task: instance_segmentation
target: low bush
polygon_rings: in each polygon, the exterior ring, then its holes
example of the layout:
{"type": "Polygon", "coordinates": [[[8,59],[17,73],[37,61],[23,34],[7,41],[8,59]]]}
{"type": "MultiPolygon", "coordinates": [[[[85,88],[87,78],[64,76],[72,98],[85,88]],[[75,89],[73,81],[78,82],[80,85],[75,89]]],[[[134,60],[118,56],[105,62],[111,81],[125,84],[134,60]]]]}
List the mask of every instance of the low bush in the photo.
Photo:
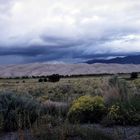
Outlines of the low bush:
{"type": "Polygon", "coordinates": [[[130,103],[132,107],[133,105],[133,109],[134,107],[136,111],[140,113],[140,94],[136,94],[130,98],[129,103],[129,105],[130,103]]]}
{"type": "Polygon", "coordinates": [[[0,120],[1,124],[0,128],[3,130],[7,131],[11,131],[15,130],[19,128],[23,128],[30,127],[36,120],[39,116],[41,112],[41,107],[40,103],[33,99],[32,96],[26,95],[20,95],[9,93],[1,93],[0,96],[0,120]]]}
{"type": "Polygon", "coordinates": [[[75,123],[73,122],[85,123],[89,122],[91,123],[95,122],[99,122],[105,114],[105,107],[103,98],[99,96],[92,97],[90,96],[83,96],[79,98],[75,101],[74,102],[71,107],[68,113],[68,118],[70,122],[75,123]]]}
{"type": "Polygon", "coordinates": [[[70,99],[76,94],[76,91],[74,91],[74,87],[71,85],[63,84],[65,85],[58,85],[60,84],[56,85],[52,87],[47,90],[47,94],[49,98],[51,101],[64,102],[64,101],[71,102],[69,101],[73,99],[70,99]],[[74,92],[75,94],[73,94],[74,92]]]}
{"type": "Polygon", "coordinates": [[[114,77],[112,77],[109,81],[109,85],[113,88],[117,90],[119,94],[119,97],[120,101],[127,101],[129,97],[130,92],[131,92],[129,83],[125,80],[121,79],[120,79],[116,76],[114,77]]]}
{"type": "Polygon", "coordinates": [[[108,84],[103,85],[102,94],[103,98],[104,97],[106,105],[109,106],[115,104],[117,102],[128,102],[131,97],[132,96],[136,93],[134,92],[137,92],[135,88],[131,86],[129,82],[116,76],[112,76],[114,77],[110,78],[108,84]]]}
{"type": "Polygon", "coordinates": [[[139,97],[135,98],[137,97],[132,97],[129,102],[119,102],[113,105],[108,109],[108,113],[106,117],[104,118],[102,122],[103,124],[108,126],[109,125],[114,125],[112,124],[121,125],[139,125],[140,123],[140,99],[139,97]]]}
{"type": "Polygon", "coordinates": [[[138,77],[138,73],[136,72],[132,72],[130,78],[133,79],[137,79],[138,77]]]}
{"type": "Polygon", "coordinates": [[[49,83],[50,82],[58,82],[60,79],[60,75],[56,74],[55,74],[48,76],[49,83]]]}
{"type": "Polygon", "coordinates": [[[47,82],[48,81],[47,78],[44,78],[44,82],[47,82]]]}
{"type": "Polygon", "coordinates": [[[43,79],[41,78],[37,81],[39,82],[43,82],[43,79]]]}
{"type": "Polygon", "coordinates": [[[139,125],[140,119],[140,95],[136,89],[128,82],[127,81],[117,77],[118,76],[115,76],[110,79],[109,80],[109,84],[108,88],[105,88],[103,98],[104,96],[105,102],[105,104],[108,109],[108,113],[101,122],[105,125],[110,125],[114,124],[121,125],[139,125]]]}
{"type": "Polygon", "coordinates": [[[68,104],[61,102],[57,102],[49,101],[50,100],[46,101],[47,102],[43,103],[43,105],[45,109],[45,113],[49,115],[57,117],[61,117],[62,119],[65,118],[66,118],[68,112],[69,106],[68,104]]]}

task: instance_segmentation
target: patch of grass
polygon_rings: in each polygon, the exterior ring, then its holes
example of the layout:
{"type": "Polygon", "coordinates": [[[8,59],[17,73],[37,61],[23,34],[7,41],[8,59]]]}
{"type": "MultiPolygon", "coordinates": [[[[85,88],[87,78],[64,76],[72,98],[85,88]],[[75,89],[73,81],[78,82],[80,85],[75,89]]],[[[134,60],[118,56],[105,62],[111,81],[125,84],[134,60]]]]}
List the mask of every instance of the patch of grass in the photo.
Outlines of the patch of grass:
{"type": "Polygon", "coordinates": [[[34,131],[34,133],[35,137],[39,140],[114,140],[114,138],[113,137],[106,134],[96,129],[96,130],[92,127],[86,127],[77,125],[73,125],[65,123],[64,124],[59,126],[51,127],[49,125],[45,126],[43,126],[39,129],[42,131],[39,131],[38,129],[34,131]]]}

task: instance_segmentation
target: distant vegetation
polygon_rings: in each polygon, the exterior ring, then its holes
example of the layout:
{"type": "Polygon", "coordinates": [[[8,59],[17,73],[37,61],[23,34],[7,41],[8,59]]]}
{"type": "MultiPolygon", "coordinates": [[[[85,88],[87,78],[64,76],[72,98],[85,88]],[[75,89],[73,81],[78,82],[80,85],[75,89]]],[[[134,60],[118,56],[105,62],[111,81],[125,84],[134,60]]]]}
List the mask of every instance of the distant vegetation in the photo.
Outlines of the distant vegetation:
{"type": "Polygon", "coordinates": [[[61,76],[57,74],[52,74],[54,75],[46,76],[48,77],[43,76],[40,78],[39,78],[38,82],[58,82],[59,81],[61,76]]]}
{"type": "Polygon", "coordinates": [[[55,74],[48,76],[48,81],[51,82],[58,82],[60,79],[60,75],[56,74],[55,74]]]}
{"type": "Polygon", "coordinates": [[[138,73],[136,72],[132,72],[131,75],[131,79],[135,79],[138,78],[138,73]]]}
{"type": "MultiPolygon", "coordinates": [[[[42,79],[42,81],[46,80],[49,81],[53,81],[50,79],[57,79],[56,81],[58,80],[59,82],[60,78],[74,78],[89,77],[93,77],[108,76],[112,76],[115,74],[111,73],[102,73],[100,74],[83,74],[69,75],[63,75],[55,74],[49,75],[45,76],[47,75],[37,76],[28,76],[14,77],[7,77],[3,78],[5,77],[0,77],[0,79],[18,79],[16,80],[20,79],[18,80],[22,79],[26,79],[24,80],[29,79],[42,79]]],[[[130,73],[120,73],[116,74],[119,76],[124,75],[130,75],[130,77],[131,79],[131,76],[136,75],[137,75],[137,77],[139,76],[140,72],[134,72],[130,73]]]]}

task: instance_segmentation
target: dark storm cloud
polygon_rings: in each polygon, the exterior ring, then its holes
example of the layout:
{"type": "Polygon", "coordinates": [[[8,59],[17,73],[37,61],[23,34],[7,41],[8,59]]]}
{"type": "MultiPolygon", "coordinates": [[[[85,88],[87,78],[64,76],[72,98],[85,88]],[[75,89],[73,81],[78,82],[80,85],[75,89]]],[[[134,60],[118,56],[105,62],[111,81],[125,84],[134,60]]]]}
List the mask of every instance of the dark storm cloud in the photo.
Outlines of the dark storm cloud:
{"type": "MultiPolygon", "coordinates": [[[[40,35],[40,40],[44,42],[44,44],[37,45],[33,43],[33,44],[28,45],[25,43],[23,47],[23,45],[15,47],[14,46],[10,47],[0,47],[0,56],[4,56],[3,57],[4,60],[4,57],[6,62],[6,59],[8,64],[8,60],[11,56],[9,63],[13,63],[11,61],[18,63],[19,63],[41,62],[58,61],[68,62],[72,59],[77,61],[78,62],[83,62],[90,59],[106,58],[110,57],[127,55],[128,53],[123,52],[121,53],[115,53],[110,48],[109,50],[105,49],[105,53],[102,48],[100,53],[99,51],[102,44],[103,45],[106,43],[117,40],[113,36],[108,36],[96,39],[94,38],[88,38],[82,39],[84,38],[72,39],[59,37],[49,36],[45,34],[41,34],[43,35],[40,35]],[[19,59],[19,61],[14,61],[14,57],[19,59]],[[93,49],[88,49],[91,47],[93,49]],[[85,53],[86,49],[87,47],[87,53],[86,51],[85,53]]],[[[120,41],[123,36],[122,37],[121,35],[116,38],[120,41]]],[[[125,41],[129,41],[129,38],[126,38],[125,41]]],[[[4,63],[1,60],[0,63],[4,63]]]]}
{"type": "Polygon", "coordinates": [[[12,48],[0,47],[0,54],[1,56],[12,55],[27,56],[34,56],[44,53],[44,49],[43,47],[39,48],[41,47],[30,47],[26,48],[28,47],[24,48],[14,47],[11,49],[12,48]]]}
{"type": "MultiPolygon", "coordinates": [[[[74,49],[76,48],[74,47],[79,45],[79,48],[83,47],[82,46],[86,47],[84,46],[88,45],[86,46],[90,45],[88,43],[86,44],[86,42],[83,44],[79,42],[71,42],[69,43],[65,41],[65,44],[63,41],[59,41],[61,42],[61,46],[60,44],[56,45],[46,46],[48,45],[42,46],[37,46],[19,47],[11,47],[13,48],[0,47],[0,56],[3,56],[3,59],[5,56],[5,62],[8,57],[8,60],[11,56],[12,60],[10,62],[12,61],[14,57],[20,59],[18,58],[22,58],[22,62],[26,63],[35,62],[40,62],[57,61],[64,61],[65,63],[65,60],[74,59],[79,60],[77,61],[82,62],[85,60],[96,58],[105,58],[109,56],[121,56],[125,54],[116,53],[112,53],[108,52],[101,54],[94,54],[94,52],[89,54],[85,53],[84,50],[84,49],[74,49]],[[64,43],[62,46],[62,42],[64,43]]],[[[98,45],[98,43],[94,43],[97,45],[98,45]]],[[[58,43],[58,39],[56,42],[58,43]]],[[[87,42],[89,42],[88,40],[87,42]]],[[[48,41],[48,38],[47,39],[48,41]]]]}
{"type": "MultiPolygon", "coordinates": [[[[24,58],[25,56],[27,59],[31,59],[32,58],[36,60],[40,60],[38,61],[45,60],[43,61],[51,60],[59,58],[68,57],[72,57],[79,56],[78,52],[74,51],[74,49],[72,48],[67,48],[69,49],[64,48],[64,46],[59,47],[57,46],[49,47],[51,46],[29,46],[31,47],[21,48],[17,47],[10,49],[12,48],[2,48],[1,46],[0,51],[0,55],[3,56],[20,56],[24,58]]],[[[31,60],[33,61],[35,60],[31,60]]]]}
{"type": "Polygon", "coordinates": [[[79,50],[76,50],[75,47],[82,45],[82,41],[77,41],[70,39],[72,40],[67,39],[45,36],[41,36],[41,40],[42,39],[46,42],[53,42],[53,44],[49,45],[35,45],[25,46],[27,47],[22,46],[12,47],[12,50],[11,47],[0,47],[0,56],[6,56],[4,57],[10,56],[12,57],[17,56],[22,57],[25,63],[32,62],[42,62],[54,60],[69,58],[73,58],[80,57],[81,54],[81,58],[83,52],[79,50]]]}
{"type": "Polygon", "coordinates": [[[139,31],[140,23],[140,11],[139,7],[140,5],[140,1],[136,0],[75,0],[68,1],[62,0],[53,0],[53,4],[51,0],[0,0],[0,63],[19,63],[37,62],[56,61],[79,62],[83,61],[87,59],[100,58],[104,57],[124,55],[126,54],[140,52],[140,29],[139,31]]]}

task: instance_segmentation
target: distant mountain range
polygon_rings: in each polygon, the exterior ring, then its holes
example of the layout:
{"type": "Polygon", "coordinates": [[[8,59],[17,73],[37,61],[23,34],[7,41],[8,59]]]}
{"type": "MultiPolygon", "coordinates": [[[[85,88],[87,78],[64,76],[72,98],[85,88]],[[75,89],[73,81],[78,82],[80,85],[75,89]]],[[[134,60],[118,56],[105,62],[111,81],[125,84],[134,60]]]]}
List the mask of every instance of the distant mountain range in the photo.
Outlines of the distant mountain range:
{"type": "Polygon", "coordinates": [[[99,63],[104,63],[109,64],[113,63],[120,64],[140,64],[140,55],[133,55],[133,56],[119,57],[118,57],[111,59],[105,60],[107,59],[95,59],[87,61],[86,63],[90,64],[99,63]]]}

